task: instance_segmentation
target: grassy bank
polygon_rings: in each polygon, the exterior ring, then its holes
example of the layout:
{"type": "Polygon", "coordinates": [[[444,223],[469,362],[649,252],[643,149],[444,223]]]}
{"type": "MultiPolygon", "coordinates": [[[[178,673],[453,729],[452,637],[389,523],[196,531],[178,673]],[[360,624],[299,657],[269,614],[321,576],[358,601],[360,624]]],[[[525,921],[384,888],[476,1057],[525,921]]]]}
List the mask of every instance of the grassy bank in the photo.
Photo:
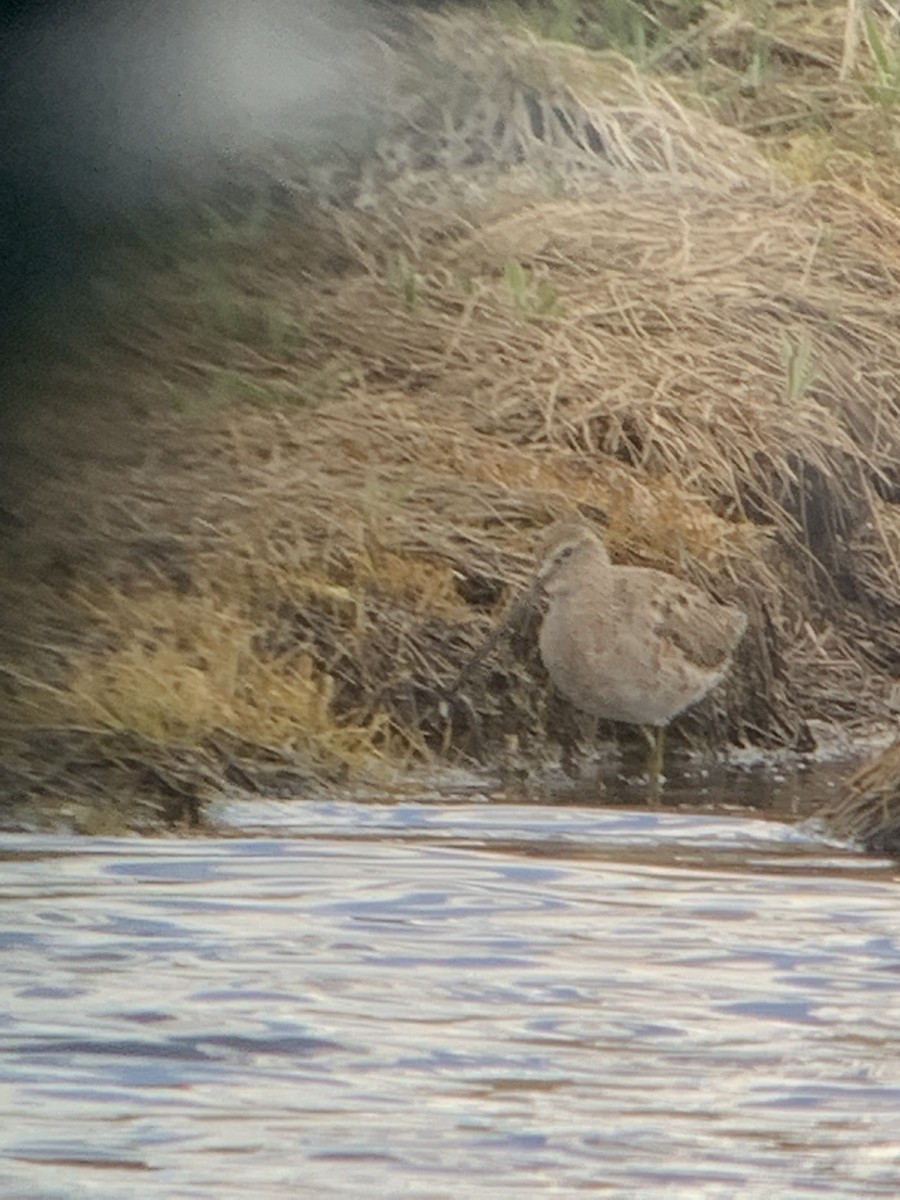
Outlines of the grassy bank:
{"type": "Polygon", "coordinates": [[[900,662],[900,421],[898,311],[900,244],[893,165],[879,159],[891,98],[871,91],[882,67],[873,51],[842,80],[842,9],[773,9],[747,33],[747,15],[693,15],[614,53],[523,37],[508,7],[497,24],[461,16],[427,21],[378,47],[395,91],[379,128],[339,165],[258,161],[228,202],[214,189],[184,209],[134,223],[106,241],[76,333],[18,381],[25,411],[8,474],[3,672],[4,787],[10,811],[63,812],[83,829],[199,821],[205,797],[226,786],[300,794],[367,772],[425,762],[542,762],[581,733],[571,713],[548,691],[535,652],[533,614],[450,696],[446,688],[504,615],[528,577],[539,529],[575,508],[605,525],[615,558],[674,571],[747,608],[752,623],[731,680],[678,726],[691,743],[810,747],[814,721],[861,729],[879,718],[900,662]],[[823,77],[836,97],[816,125],[798,103],[823,77]],[[802,12],[821,16],[821,36],[803,38],[802,12]]]}

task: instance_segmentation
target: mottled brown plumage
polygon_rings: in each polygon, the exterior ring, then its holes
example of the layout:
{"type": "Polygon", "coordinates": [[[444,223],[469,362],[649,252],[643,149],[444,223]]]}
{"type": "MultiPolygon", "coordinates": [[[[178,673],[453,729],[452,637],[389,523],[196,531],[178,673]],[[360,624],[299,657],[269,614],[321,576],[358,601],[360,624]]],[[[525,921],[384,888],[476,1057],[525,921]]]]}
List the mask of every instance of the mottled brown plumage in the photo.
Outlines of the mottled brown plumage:
{"type": "Polygon", "coordinates": [[[726,675],[735,648],[746,628],[746,614],[736,607],[718,603],[695,585],[655,569],[613,565],[601,538],[584,522],[569,519],[551,526],[543,540],[537,576],[550,600],[540,633],[540,654],[554,684],[577,708],[601,718],[642,726],[651,746],[650,774],[652,787],[657,788],[662,755],[662,732],[672,719],[706,695],[726,675]]]}

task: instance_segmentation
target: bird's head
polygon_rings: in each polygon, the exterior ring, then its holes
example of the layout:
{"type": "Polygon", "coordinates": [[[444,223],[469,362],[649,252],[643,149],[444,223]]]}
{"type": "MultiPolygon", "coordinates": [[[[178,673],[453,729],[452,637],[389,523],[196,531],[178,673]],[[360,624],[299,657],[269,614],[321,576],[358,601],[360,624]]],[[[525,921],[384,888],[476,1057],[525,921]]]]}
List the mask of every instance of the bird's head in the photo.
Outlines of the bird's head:
{"type": "Polygon", "coordinates": [[[610,565],[610,558],[601,537],[589,526],[579,519],[567,519],[550,526],[543,536],[538,556],[537,581],[549,592],[559,591],[577,573],[610,565]]]}

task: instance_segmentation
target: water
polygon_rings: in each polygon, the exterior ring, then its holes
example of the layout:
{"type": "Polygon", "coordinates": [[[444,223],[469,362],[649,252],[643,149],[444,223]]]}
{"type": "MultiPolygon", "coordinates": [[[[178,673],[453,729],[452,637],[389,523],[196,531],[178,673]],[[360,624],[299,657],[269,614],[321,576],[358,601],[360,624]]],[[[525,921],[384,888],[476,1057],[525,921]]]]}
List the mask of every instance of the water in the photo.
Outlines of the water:
{"type": "Polygon", "coordinates": [[[488,804],[460,802],[236,804],[221,812],[229,837],[143,840],[5,834],[0,842],[0,1037],[0,1196],[14,1200],[348,1197],[466,1198],[581,1195],[685,1197],[896,1197],[900,1192],[900,896],[891,863],[868,859],[777,821],[563,805],[488,804]]]}

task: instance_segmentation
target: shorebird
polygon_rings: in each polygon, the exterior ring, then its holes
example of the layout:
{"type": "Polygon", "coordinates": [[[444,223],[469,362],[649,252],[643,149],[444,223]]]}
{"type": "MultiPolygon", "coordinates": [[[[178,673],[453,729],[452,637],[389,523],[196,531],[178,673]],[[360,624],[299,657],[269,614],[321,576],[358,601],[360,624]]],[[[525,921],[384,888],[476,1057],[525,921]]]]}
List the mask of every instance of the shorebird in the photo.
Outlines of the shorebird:
{"type": "Polygon", "coordinates": [[[549,600],[539,635],[540,656],[559,692],[577,708],[599,718],[640,726],[649,744],[648,771],[651,798],[658,798],[666,727],[678,715],[704,697],[727,674],[736,647],[746,628],[747,615],[735,606],[719,603],[694,585],[657,569],[613,565],[602,538],[581,520],[573,519],[555,523],[544,536],[536,578],[549,600]]]}

